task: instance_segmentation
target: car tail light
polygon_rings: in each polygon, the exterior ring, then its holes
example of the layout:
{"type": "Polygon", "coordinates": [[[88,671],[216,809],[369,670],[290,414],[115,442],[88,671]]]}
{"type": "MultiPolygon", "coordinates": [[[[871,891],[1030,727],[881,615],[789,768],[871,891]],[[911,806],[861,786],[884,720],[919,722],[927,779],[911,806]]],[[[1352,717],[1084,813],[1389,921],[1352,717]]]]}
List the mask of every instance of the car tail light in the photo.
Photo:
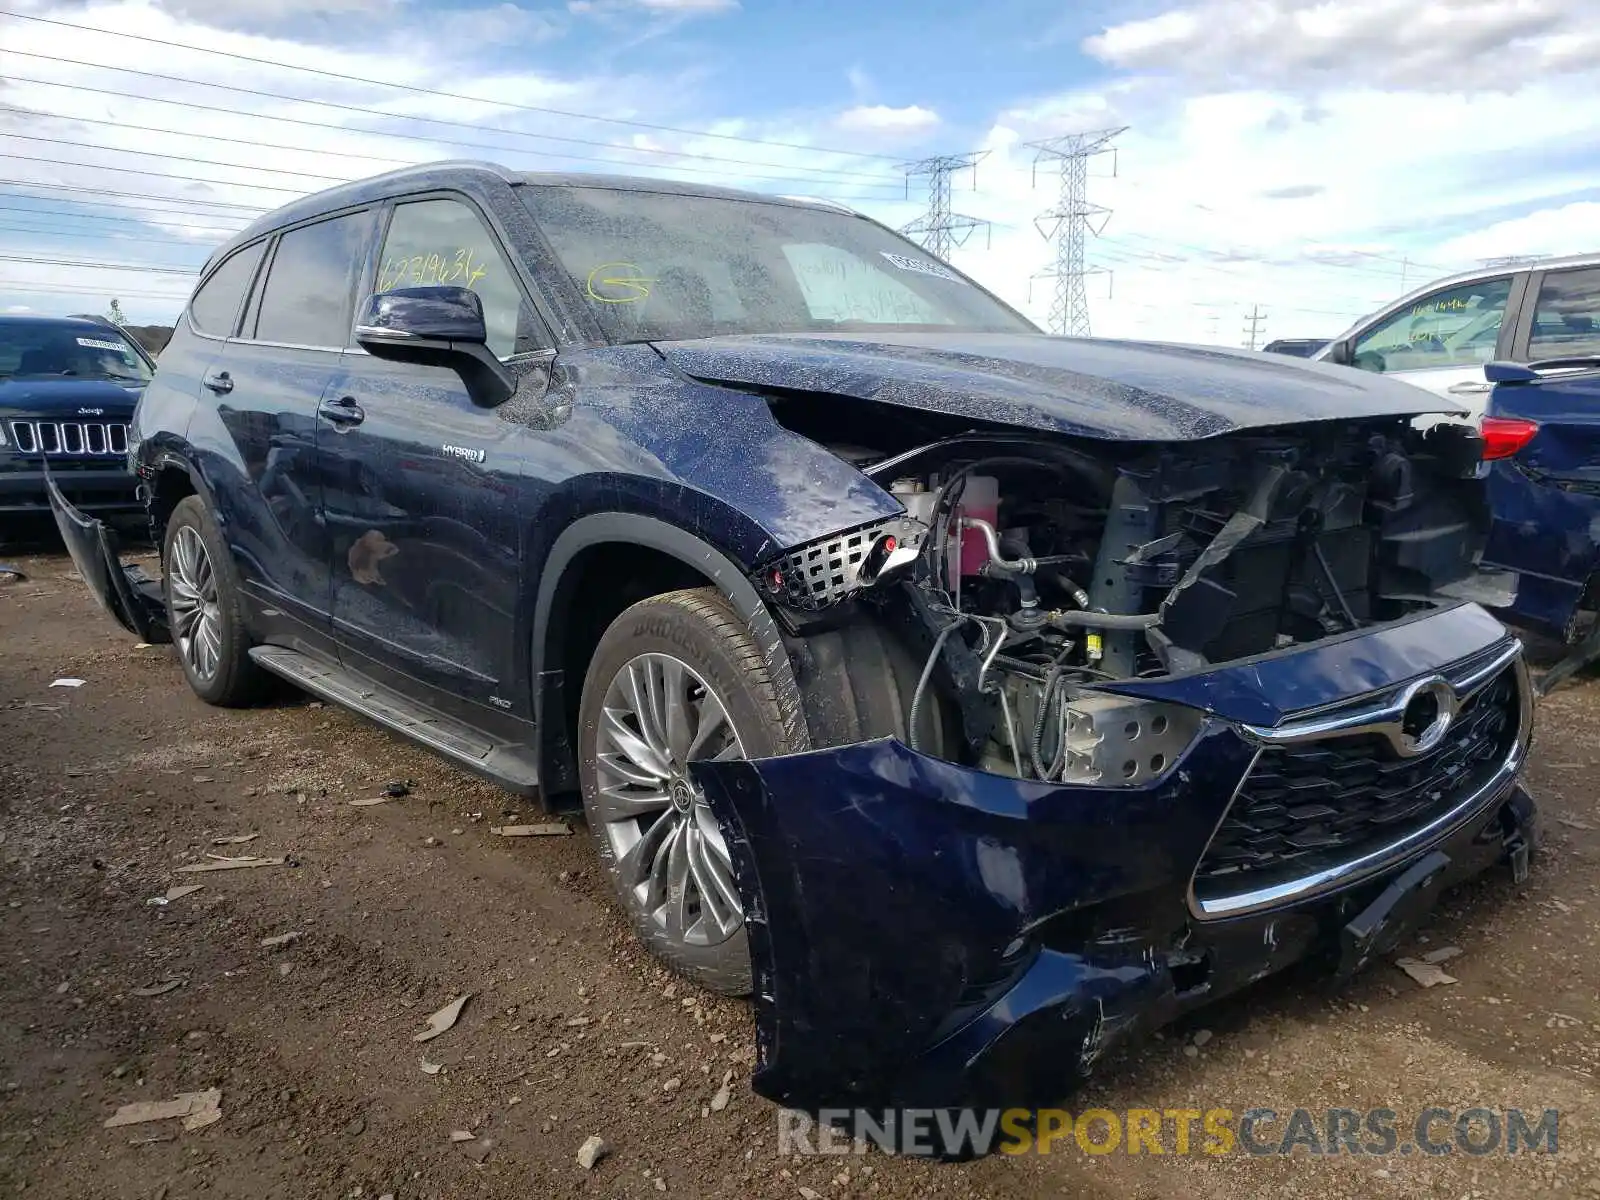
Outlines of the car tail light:
{"type": "Polygon", "coordinates": [[[1519,418],[1483,417],[1480,430],[1483,441],[1482,459],[1486,461],[1512,457],[1522,450],[1538,433],[1539,427],[1537,423],[1519,418]]]}

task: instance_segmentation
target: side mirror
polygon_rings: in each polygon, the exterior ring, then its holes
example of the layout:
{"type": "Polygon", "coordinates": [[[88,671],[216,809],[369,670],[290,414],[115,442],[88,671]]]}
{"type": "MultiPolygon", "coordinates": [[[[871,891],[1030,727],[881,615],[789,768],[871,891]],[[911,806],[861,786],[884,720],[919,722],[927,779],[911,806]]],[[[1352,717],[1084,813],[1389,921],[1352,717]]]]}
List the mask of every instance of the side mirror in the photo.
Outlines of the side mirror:
{"type": "Polygon", "coordinates": [[[1352,343],[1348,341],[1341,341],[1333,344],[1328,351],[1327,360],[1339,365],[1352,365],[1353,361],[1352,348],[1352,343]]]}
{"type": "Polygon", "coordinates": [[[517,388],[511,374],[486,346],[487,332],[480,296],[469,289],[444,286],[396,289],[370,296],[355,334],[357,344],[375,357],[391,361],[451,367],[460,373],[475,403],[491,408],[510,398],[517,388]]]}

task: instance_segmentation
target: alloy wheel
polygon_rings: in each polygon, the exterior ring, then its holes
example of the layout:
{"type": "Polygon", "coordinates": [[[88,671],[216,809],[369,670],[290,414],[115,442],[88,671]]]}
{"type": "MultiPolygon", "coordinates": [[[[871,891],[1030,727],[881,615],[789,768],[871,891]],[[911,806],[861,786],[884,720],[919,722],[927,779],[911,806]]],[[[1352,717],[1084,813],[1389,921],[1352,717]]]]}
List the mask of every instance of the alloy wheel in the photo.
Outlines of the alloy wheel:
{"type": "Polygon", "coordinates": [[[177,529],[172,543],[168,590],[173,639],[189,668],[199,679],[208,680],[215,675],[221,660],[221,622],[216,575],[200,532],[190,524],[177,529]]]}
{"type": "Polygon", "coordinates": [[[743,913],[729,851],[706,800],[687,774],[687,763],[701,759],[727,760],[744,758],[744,748],[721,700],[694,669],[671,655],[651,652],[633,658],[620,669],[606,691],[596,740],[597,784],[591,812],[608,844],[626,903],[635,917],[644,919],[670,939],[694,946],[712,946],[727,941],[742,929],[743,913]]]}

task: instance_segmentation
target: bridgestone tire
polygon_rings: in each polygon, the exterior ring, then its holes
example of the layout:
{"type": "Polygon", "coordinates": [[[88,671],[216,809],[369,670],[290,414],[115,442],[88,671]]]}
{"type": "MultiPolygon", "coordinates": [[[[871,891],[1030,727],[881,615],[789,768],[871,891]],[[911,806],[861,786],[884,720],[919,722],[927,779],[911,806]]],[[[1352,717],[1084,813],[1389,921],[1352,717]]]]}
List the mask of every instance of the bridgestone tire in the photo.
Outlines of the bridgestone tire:
{"type": "Polygon", "coordinates": [[[200,497],[191,495],[177,503],[169,520],[163,541],[164,591],[175,650],[193,692],[209,704],[224,707],[245,707],[260,699],[268,686],[268,677],[248,655],[250,642],[241,611],[240,587],[233,561],[214,519],[200,497]],[[174,615],[174,547],[186,529],[194,531],[204,548],[216,592],[215,608],[217,643],[214,668],[208,676],[200,673],[180,643],[178,625],[174,615]]]}
{"type": "MultiPolygon", "coordinates": [[[[744,995],[752,989],[752,977],[747,936],[743,924],[716,944],[694,944],[669,934],[621,876],[616,851],[601,803],[600,729],[606,716],[607,696],[614,686],[627,686],[624,674],[632,664],[672,659],[698,677],[692,682],[714,693],[736,735],[744,758],[761,758],[800,750],[785,735],[778,699],[763,658],[746,625],[716,588],[680,590],[646,599],[625,610],[603,633],[588,668],[581,698],[578,753],[583,802],[602,866],[637,935],[655,955],[696,984],[726,995],[744,995]]],[[[659,818],[644,817],[640,821],[667,820],[672,811],[670,804],[659,818]]],[[[687,812],[692,823],[697,800],[689,800],[687,812]]],[[[624,837],[633,831],[623,823],[624,837]]]]}

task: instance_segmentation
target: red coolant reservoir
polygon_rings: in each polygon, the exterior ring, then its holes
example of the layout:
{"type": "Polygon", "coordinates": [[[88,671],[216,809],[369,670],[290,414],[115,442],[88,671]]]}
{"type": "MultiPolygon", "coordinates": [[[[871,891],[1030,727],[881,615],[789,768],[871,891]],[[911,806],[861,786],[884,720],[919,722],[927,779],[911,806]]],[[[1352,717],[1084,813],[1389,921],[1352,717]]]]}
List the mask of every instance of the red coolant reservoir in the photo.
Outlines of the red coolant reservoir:
{"type": "MultiPolygon", "coordinates": [[[[959,514],[962,519],[981,519],[993,527],[998,527],[999,482],[996,477],[973,475],[966,478],[959,504],[959,514]]],[[[960,537],[959,574],[964,577],[978,575],[990,557],[987,541],[982,531],[962,527],[960,537]]]]}

